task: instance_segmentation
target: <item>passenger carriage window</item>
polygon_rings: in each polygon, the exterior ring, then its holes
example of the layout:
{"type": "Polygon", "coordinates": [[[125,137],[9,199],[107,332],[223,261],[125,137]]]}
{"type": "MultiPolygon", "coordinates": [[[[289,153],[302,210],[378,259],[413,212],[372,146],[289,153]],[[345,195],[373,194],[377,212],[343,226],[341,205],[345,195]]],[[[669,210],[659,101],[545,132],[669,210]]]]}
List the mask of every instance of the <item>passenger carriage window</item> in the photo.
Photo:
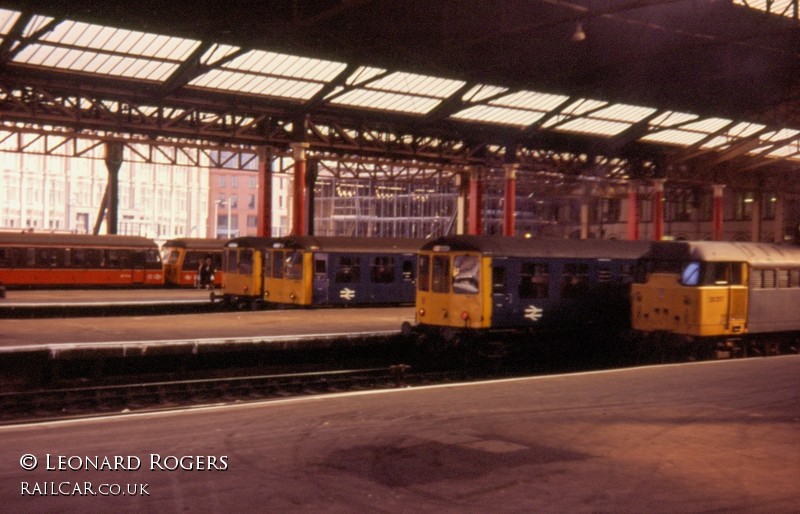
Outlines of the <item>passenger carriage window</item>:
{"type": "Polygon", "coordinates": [[[432,291],[439,293],[448,293],[451,279],[450,270],[450,260],[449,255],[435,255],[433,258],[432,277],[432,291]]]}
{"type": "Polygon", "coordinates": [[[519,294],[520,298],[535,299],[549,298],[549,266],[544,263],[528,263],[522,263],[520,277],[519,294]]]}
{"type": "Polygon", "coordinates": [[[336,283],[360,283],[360,258],[352,256],[339,256],[338,259],[339,264],[335,279],[336,283]]]}
{"type": "Polygon", "coordinates": [[[403,260],[402,265],[402,277],[404,281],[413,281],[414,277],[414,264],[412,260],[403,260]]]}
{"type": "Polygon", "coordinates": [[[564,265],[561,284],[561,294],[562,298],[578,298],[588,293],[589,289],[589,266],[586,264],[580,264],[570,263],[564,265]]]}
{"type": "Polygon", "coordinates": [[[394,282],[394,270],[395,264],[394,257],[390,256],[377,256],[372,259],[370,267],[370,280],[374,283],[390,283],[394,282]]]}
{"type": "Polygon", "coordinates": [[[420,255],[418,259],[418,289],[421,291],[430,291],[430,256],[426,255],[420,255]]]}
{"type": "Polygon", "coordinates": [[[176,264],[180,253],[176,250],[172,250],[169,255],[168,260],[168,264],[176,264]]]}
{"type": "Polygon", "coordinates": [[[103,256],[103,251],[98,249],[87,249],[86,252],[86,266],[89,268],[98,268],[102,266],[103,256]]]}
{"type": "Polygon", "coordinates": [[[284,253],[283,251],[273,251],[272,254],[272,277],[278,279],[282,279],[284,269],[283,265],[284,253]]]}
{"type": "Polygon", "coordinates": [[[285,275],[287,279],[302,279],[302,270],[303,254],[299,251],[287,251],[285,259],[285,275]]]}
{"type": "Polygon", "coordinates": [[[502,267],[492,267],[492,294],[504,294],[507,292],[506,273],[506,268],[502,267]]]}
{"type": "Polygon", "coordinates": [[[327,273],[326,268],[327,261],[323,259],[316,259],[315,262],[315,274],[325,274],[327,273]]]}
{"type": "MultiPolygon", "coordinates": [[[[194,251],[189,252],[187,251],[184,258],[182,265],[182,270],[194,271],[198,270],[200,265],[201,259],[201,253],[194,251]]],[[[177,262],[178,252],[174,252],[175,261],[172,260],[172,255],[170,258],[171,263],[177,262]]]]}

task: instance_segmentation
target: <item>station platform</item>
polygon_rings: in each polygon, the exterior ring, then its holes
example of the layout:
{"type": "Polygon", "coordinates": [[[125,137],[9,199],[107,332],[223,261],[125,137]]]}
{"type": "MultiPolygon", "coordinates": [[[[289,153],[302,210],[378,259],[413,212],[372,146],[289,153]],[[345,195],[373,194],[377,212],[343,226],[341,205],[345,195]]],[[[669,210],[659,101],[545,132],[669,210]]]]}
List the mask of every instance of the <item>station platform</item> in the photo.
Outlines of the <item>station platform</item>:
{"type": "Polygon", "coordinates": [[[212,312],[197,314],[27,319],[4,319],[0,332],[0,359],[4,355],[32,352],[46,352],[53,358],[84,357],[88,354],[118,356],[152,355],[156,351],[169,351],[175,353],[195,353],[252,344],[285,344],[303,341],[315,341],[323,345],[326,340],[361,337],[377,337],[399,335],[402,322],[413,321],[414,307],[387,307],[383,308],[240,311],[212,312]]]}
{"type": "Polygon", "coordinates": [[[535,378],[310,397],[160,413],[0,428],[0,478],[6,510],[15,512],[157,511],[166,512],[399,512],[676,513],[795,513],[800,502],[800,355],[636,368],[535,378]],[[104,461],[112,465],[95,470],[104,461]]]}

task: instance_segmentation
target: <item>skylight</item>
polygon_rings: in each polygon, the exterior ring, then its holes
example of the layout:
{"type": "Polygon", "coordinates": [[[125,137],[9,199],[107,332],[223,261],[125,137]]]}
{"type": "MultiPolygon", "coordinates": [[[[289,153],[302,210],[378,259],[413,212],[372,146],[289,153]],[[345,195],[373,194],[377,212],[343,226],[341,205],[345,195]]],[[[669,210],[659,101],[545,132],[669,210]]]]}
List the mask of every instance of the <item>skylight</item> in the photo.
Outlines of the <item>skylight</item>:
{"type": "Polygon", "coordinates": [[[372,69],[373,80],[361,77],[352,81],[352,87],[342,89],[340,94],[332,96],[330,102],[334,104],[381,110],[401,112],[411,114],[426,114],[440,104],[442,100],[452,95],[466,83],[460,81],[402,72],[394,72],[387,75],[382,75],[382,70],[372,69]]]}
{"type": "Polygon", "coordinates": [[[20,16],[19,12],[4,9],[0,9],[0,42],[2,42],[5,37],[14,25],[20,16]]]}
{"type": "Polygon", "coordinates": [[[40,38],[23,47],[12,59],[16,63],[54,68],[77,72],[92,73],[153,81],[165,81],[199,44],[197,41],[65,20],[40,38]]]}
{"type": "MultiPolygon", "coordinates": [[[[311,98],[328,82],[344,70],[347,64],[336,62],[257,50],[252,50],[192,80],[190,85],[200,88],[230,91],[270,97],[284,98],[296,100],[306,100],[311,98]]],[[[233,47],[221,49],[220,57],[230,54],[234,51],[233,47]]],[[[209,60],[218,56],[208,56],[209,60]]]]}
{"type": "Polygon", "coordinates": [[[733,4],[764,12],[775,15],[796,19],[798,14],[796,10],[796,0],[733,0],[733,4]]]}
{"type": "MultiPolygon", "coordinates": [[[[487,103],[468,107],[452,115],[452,118],[462,120],[525,127],[537,122],[549,112],[566,101],[569,97],[561,95],[556,95],[524,90],[514,92],[491,100],[487,103]]],[[[463,96],[465,101],[470,100],[475,102],[501,94],[506,89],[493,86],[480,85],[472,88],[463,96]]]]}

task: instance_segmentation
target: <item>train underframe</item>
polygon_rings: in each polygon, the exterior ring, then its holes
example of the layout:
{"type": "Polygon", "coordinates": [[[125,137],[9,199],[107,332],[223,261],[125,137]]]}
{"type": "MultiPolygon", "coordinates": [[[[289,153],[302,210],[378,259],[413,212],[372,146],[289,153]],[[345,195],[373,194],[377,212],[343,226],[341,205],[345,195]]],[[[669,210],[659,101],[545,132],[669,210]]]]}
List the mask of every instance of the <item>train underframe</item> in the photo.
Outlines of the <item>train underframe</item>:
{"type": "Polygon", "coordinates": [[[402,331],[405,336],[414,342],[417,349],[426,358],[442,362],[462,362],[466,363],[493,362],[512,363],[518,359],[532,359],[546,363],[572,363],[579,367],[596,365],[609,366],[661,362],[681,362],[800,353],[800,332],[788,332],[744,335],[733,337],[694,337],[665,332],[636,332],[629,329],[616,331],[598,331],[595,326],[570,329],[535,330],[531,328],[471,329],[404,324],[402,331]]]}

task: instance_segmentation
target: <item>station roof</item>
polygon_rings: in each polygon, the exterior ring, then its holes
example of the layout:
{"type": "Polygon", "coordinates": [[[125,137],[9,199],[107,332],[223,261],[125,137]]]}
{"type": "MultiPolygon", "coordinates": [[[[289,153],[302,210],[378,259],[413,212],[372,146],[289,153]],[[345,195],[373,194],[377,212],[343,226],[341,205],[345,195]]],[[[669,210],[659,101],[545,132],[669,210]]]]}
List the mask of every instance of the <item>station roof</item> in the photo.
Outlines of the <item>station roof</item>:
{"type": "MultiPolygon", "coordinates": [[[[688,155],[726,152],[733,156],[800,161],[800,41],[796,1],[786,0],[466,0],[443,2],[352,0],[205,2],[139,0],[135,5],[95,0],[68,3],[48,0],[9,1],[0,7],[0,100],[11,103],[14,88],[32,84],[72,105],[85,125],[91,100],[123,98],[135,104],[136,117],[158,119],[161,129],[197,115],[197,104],[209,106],[201,122],[236,126],[224,138],[244,137],[268,116],[290,122],[307,115],[348,126],[376,123],[410,133],[461,139],[499,145],[562,146],[578,151],[624,153],[627,146],[688,155]]],[[[20,122],[58,122],[57,112],[43,118],[40,112],[14,118],[20,122]]]]}

